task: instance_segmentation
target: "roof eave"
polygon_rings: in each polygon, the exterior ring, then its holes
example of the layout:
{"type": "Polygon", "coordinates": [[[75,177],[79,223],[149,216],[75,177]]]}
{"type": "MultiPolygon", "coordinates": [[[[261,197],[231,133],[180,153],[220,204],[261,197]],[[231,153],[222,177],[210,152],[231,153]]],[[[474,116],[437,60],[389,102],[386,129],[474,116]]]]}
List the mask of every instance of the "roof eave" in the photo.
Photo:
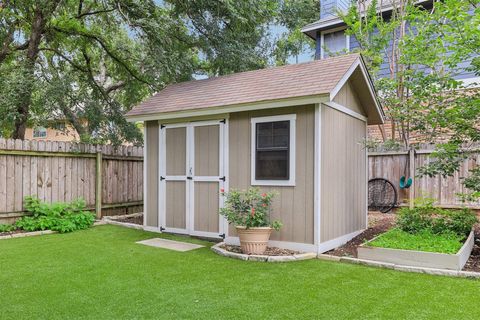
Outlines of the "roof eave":
{"type": "Polygon", "coordinates": [[[254,110],[277,108],[320,103],[329,101],[329,93],[319,94],[307,96],[292,97],[274,100],[262,101],[224,106],[210,107],[198,109],[191,109],[169,112],[159,112],[147,114],[135,115],[125,115],[127,122],[136,122],[160,120],[180,118],[202,117],[208,115],[212,115],[224,114],[254,110]]]}

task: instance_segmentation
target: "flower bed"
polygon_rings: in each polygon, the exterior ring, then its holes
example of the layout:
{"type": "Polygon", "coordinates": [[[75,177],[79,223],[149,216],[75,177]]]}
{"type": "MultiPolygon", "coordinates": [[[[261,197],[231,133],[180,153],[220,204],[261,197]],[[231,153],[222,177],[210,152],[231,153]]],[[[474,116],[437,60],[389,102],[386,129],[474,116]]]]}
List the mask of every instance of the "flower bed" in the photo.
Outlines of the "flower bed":
{"type": "Polygon", "coordinates": [[[445,210],[434,206],[432,199],[420,199],[414,208],[402,208],[399,212],[396,227],[380,235],[358,247],[358,258],[406,266],[461,270],[466,263],[474,246],[474,233],[472,229],[477,220],[475,214],[468,209],[454,210],[445,210]]]}
{"type": "Polygon", "coordinates": [[[237,246],[226,245],[226,244],[222,242],[215,245],[210,248],[216,253],[223,256],[241,260],[255,261],[266,262],[286,262],[313,259],[317,257],[317,253],[304,253],[288,250],[278,248],[268,247],[264,254],[260,255],[256,255],[252,254],[250,255],[241,253],[241,249],[237,246]]]}
{"type": "Polygon", "coordinates": [[[465,242],[458,251],[454,254],[412,250],[396,249],[370,246],[370,244],[375,242],[379,237],[373,239],[373,240],[362,245],[357,248],[358,258],[366,260],[370,260],[389,263],[406,266],[435,268],[438,269],[461,270],[467,261],[473,248],[474,242],[474,234],[472,230],[465,242]]]}

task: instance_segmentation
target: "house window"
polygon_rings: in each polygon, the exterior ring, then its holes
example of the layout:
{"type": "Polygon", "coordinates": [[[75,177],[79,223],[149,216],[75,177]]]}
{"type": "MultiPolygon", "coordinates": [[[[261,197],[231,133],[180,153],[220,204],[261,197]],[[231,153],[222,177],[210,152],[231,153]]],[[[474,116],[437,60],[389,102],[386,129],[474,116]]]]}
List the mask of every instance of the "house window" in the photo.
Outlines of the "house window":
{"type": "Polygon", "coordinates": [[[44,127],[35,127],[33,130],[33,137],[36,138],[46,138],[47,136],[47,129],[44,127]]]}
{"type": "Polygon", "coordinates": [[[322,32],[321,37],[321,59],[326,58],[331,56],[335,56],[339,54],[349,52],[349,44],[350,40],[348,35],[345,34],[345,30],[338,30],[334,31],[322,32]]]}
{"type": "Polygon", "coordinates": [[[295,185],[295,124],[296,114],[254,118],[251,119],[252,127],[252,155],[251,164],[252,168],[251,179],[251,185],[280,185],[291,186],[295,185]]]}

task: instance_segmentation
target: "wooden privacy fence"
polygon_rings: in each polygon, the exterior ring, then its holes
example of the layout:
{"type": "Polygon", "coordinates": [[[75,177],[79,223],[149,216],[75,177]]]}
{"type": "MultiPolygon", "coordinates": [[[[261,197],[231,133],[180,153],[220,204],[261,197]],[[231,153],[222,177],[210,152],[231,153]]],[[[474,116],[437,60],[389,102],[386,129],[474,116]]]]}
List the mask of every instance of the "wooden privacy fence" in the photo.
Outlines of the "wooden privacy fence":
{"type": "Polygon", "coordinates": [[[467,192],[462,183],[462,179],[468,176],[469,171],[476,166],[480,165],[480,153],[476,153],[462,163],[460,170],[450,177],[444,178],[440,176],[431,177],[415,177],[409,172],[416,172],[417,169],[429,163],[432,159],[432,154],[434,145],[420,145],[417,150],[403,151],[384,151],[380,149],[373,151],[369,151],[369,179],[378,177],[387,179],[393,183],[397,189],[399,202],[405,204],[418,197],[428,197],[436,199],[437,205],[446,208],[455,208],[465,205],[473,209],[480,209],[480,202],[462,204],[456,195],[458,193],[467,192]],[[413,178],[413,183],[411,187],[407,189],[401,189],[399,185],[400,178],[404,176],[413,178]]]}
{"type": "Polygon", "coordinates": [[[47,202],[69,202],[81,197],[85,200],[89,209],[96,211],[98,217],[126,213],[141,212],[143,207],[143,148],[128,146],[122,146],[115,148],[110,145],[94,145],[66,142],[46,141],[8,140],[0,138],[0,223],[8,223],[25,214],[23,206],[24,196],[35,195],[40,199],[47,202]]]}

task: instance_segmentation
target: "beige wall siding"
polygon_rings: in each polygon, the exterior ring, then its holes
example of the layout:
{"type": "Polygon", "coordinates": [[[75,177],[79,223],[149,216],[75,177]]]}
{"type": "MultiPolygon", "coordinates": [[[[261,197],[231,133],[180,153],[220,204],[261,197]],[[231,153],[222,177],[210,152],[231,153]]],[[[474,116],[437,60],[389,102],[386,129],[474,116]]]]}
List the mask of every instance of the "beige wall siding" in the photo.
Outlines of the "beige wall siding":
{"type": "Polygon", "coordinates": [[[150,227],[158,227],[158,194],[159,170],[158,166],[159,142],[159,126],[157,121],[146,122],[146,133],[147,137],[146,148],[147,148],[146,167],[147,200],[146,209],[147,214],[146,219],[146,225],[150,227]]]}
{"type": "MultiPolygon", "coordinates": [[[[229,126],[229,154],[230,164],[229,168],[230,180],[229,188],[244,189],[250,187],[251,167],[251,140],[250,119],[254,117],[296,113],[297,117],[296,124],[296,187],[261,187],[262,191],[275,190],[279,192],[273,203],[272,218],[281,220],[284,225],[280,232],[273,232],[271,239],[276,240],[313,244],[314,240],[314,133],[314,106],[305,106],[236,113],[230,115],[229,126]]],[[[233,235],[235,231],[230,226],[228,234],[233,235]]]]}
{"type": "Polygon", "coordinates": [[[356,92],[353,87],[351,79],[342,87],[342,88],[337,94],[334,98],[333,101],[350,109],[362,115],[366,116],[366,113],[363,107],[361,106],[360,101],[357,96],[356,92]]]}
{"type": "Polygon", "coordinates": [[[322,124],[321,131],[322,139],[321,156],[321,227],[320,234],[322,242],[327,241],[348,234],[366,227],[366,189],[367,185],[366,176],[366,154],[362,142],[366,134],[366,123],[322,104],[321,109],[321,120],[322,124]]]}

